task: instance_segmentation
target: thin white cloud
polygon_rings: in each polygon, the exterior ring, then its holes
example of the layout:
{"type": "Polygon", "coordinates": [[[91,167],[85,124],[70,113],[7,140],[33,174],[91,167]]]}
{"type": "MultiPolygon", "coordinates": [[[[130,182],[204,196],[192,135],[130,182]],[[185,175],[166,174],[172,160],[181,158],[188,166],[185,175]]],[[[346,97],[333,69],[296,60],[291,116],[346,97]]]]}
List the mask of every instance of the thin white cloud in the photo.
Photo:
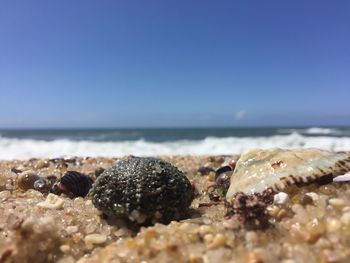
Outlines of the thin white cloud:
{"type": "Polygon", "coordinates": [[[241,110],[237,112],[234,114],[235,121],[236,120],[241,120],[246,116],[246,112],[245,110],[241,110]]]}

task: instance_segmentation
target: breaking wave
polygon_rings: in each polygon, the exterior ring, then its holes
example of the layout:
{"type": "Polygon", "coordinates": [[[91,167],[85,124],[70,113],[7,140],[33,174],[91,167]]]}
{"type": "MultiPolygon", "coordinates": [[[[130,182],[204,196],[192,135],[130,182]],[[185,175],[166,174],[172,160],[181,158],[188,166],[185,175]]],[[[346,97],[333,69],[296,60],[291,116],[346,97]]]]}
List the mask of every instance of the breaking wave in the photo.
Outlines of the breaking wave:
{"type": "Polygon", "coordinates": [[[277,135],[265,137],[227,137],[223,138],[213,137],[207,137],[202,140],[183,140],[159,142],[152,142],[142,139],[126,141],[112,142],[100,142],[84,140],[76,140],[60,139],[51,141],[27,139],[20,139],[0,137],[0,159],[8,159],[49,158],[68,156],[91,156],[116,157],[126,155],[148,156],[169,155],[215,155],[238,154],[250,149],[257,148],[271,148],[275,147],[286,148],[317,148],[334,151],[350,151],[350,137],[312,136],[305,136],[295,132],[287,135],[277,135]]]}

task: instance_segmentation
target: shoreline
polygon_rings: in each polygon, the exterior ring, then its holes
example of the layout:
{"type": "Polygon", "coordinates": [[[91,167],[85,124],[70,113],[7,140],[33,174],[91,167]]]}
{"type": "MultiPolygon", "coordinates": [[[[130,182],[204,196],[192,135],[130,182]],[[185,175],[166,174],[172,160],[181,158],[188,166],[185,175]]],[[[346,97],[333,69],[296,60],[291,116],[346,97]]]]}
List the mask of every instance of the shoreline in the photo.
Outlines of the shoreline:
{"type": "Polygon", "coordinates": [[[14,171],[31,171],[43,177],[53,176],[60,177],[68,170],[80,171],[94,179],[97,168],[108,168],[119,160],[129,157],[113,158],[70,158],[15,160],[11,161],[5,160],[0,161],[0,225],[4,238],[0,240],[0,256],[1,262],[112,262],[138,262],[144,260],[151,262],[220,262],[293,262],[318,262],[345,261],[350,259],[350,184],[311,185],[299,188],[295,187],[288,192],[290,203],[281,205],[270,205],[267,210],[270,225],[265,229],[249,229],[232,218],[225,217],[226,210],[224,201],[212,202],[208,196],[208,189],[214,182],[216,169],[231,159],[235,159],[238,155],[224,156],[191,156],[158,156],[162,159],[168,161],[178,167],[185,174],[196,189],[196,195],[187,217],[179,221],[174,221],[167,225],[157,223],[153,226],[134,228],[121,220],[109,221],[93,206],[89,197],[70,198],[64,195],[55,196],[55,207],[44,206],[49,196],[31,189],[26,191],[19,190],[16,180],[18,176],[14,171]]]}

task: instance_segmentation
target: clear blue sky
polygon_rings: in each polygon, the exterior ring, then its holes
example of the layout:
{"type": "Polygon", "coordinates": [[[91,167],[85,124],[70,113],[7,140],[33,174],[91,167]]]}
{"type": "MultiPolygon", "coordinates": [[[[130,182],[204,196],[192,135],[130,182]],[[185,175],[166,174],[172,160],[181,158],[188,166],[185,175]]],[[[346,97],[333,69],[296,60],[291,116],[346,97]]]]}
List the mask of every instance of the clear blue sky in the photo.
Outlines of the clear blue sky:
{"type": "Polygon", "coordinates": [[[110,127],[201,126],[344,125],[350,125],[350,1],[295,0],[291,1],[251,1],[161,0],[117,1],[62,0],[58,1],[2,0],[0,7],[0,127],[110,127]]]}

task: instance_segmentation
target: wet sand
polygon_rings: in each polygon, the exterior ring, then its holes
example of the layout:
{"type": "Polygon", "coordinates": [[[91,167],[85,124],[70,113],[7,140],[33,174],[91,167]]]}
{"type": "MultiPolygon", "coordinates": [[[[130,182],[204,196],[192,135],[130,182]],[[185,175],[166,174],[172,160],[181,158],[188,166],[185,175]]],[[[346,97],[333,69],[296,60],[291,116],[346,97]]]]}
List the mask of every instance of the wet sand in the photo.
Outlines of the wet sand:
{"type": "Polygon", "coordinates": [[[0,228],[1,232],[0,245],[0,262],[153,262],[330,262],[350,262],[350,183],[335,183],[321,186],[316,184],[303,187],[291,187],[287,193],[289,199],[279,204],[271,204],[266,207],[267,224],[262,228],[253,228],[243,224],[235,218],[227,217],[224,199],[211,200],[208,193],[215,180],[215,170],[237,156],[191,156],[159,157],[170,162],[183,171],[195,188],[195,198],[185,218],[180,221],[173,221],[167,225],[157,223],[153,226],[138,227],[122,220],[111,220],[103,216],[93,205],[89,197],[70,198],[64,195],[48,195],[31,189],[24,191],[19,188],[17,181],[21,173],[30,171],[44,178],[51,176],[59,178],[68,170],[75,170],[86,174],[94,180],[100,168],[109,168],[121,158],[113,158],[30,159],[25,161],[0,161],[0,228]]]}

